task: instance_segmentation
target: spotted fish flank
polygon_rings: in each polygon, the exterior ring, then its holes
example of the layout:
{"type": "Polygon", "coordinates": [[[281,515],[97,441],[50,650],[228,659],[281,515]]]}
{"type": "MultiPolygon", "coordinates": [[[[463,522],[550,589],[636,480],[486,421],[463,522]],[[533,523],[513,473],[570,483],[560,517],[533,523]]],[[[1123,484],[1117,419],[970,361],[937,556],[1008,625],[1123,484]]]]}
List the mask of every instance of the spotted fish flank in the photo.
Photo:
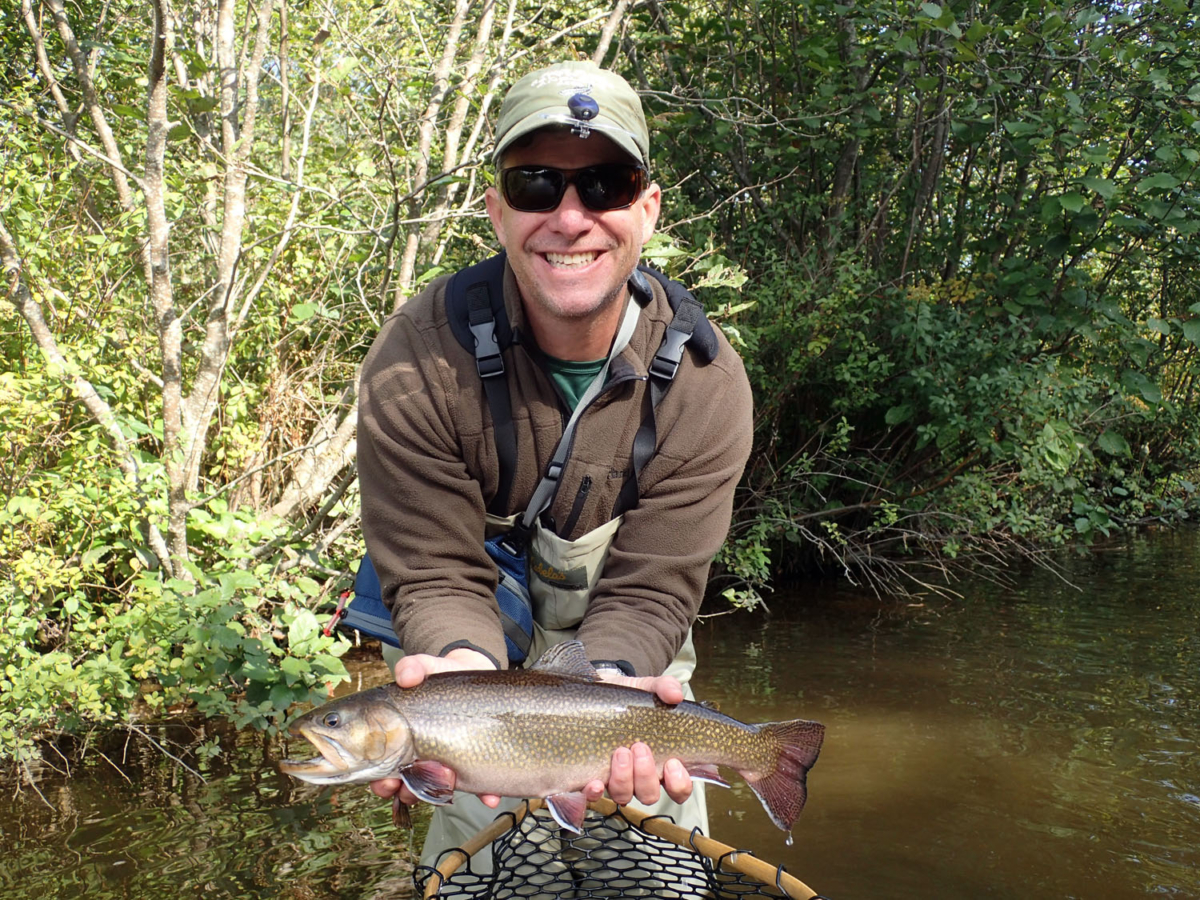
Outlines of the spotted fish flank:
{"type": "Polygon", "coordinates": [[[418,687],[406,690],[392,684],[346,696],[300,717],[288,729],[293,736],[306,738],[322,755],[310,760],[285,760],[279,765],[285,773],[313,783],[362,783],[399,776],[416,796],[431,803],[449,803],[452,791],[442,766],[455,771],[455,790],[520,798],[544,797],[552,814],[564,827],[580,832],[586,807],[583,789],[593,778],[607,781],[612,752],[640,740],[649,745],[660,768],[667,759],[678,758],[694,778],[726,786],[717,767],[730,767],[746,780],[778,827],[789,831],[806,803],[806,774],[817,758],[825,729],[820,723],[802,720],[755,725],[742,723],[701,703],[664,704],[652,693],[600,682],[580,643],[573,641],[553,647],[529,670],[450,672],[431,675],[418,687]]]}

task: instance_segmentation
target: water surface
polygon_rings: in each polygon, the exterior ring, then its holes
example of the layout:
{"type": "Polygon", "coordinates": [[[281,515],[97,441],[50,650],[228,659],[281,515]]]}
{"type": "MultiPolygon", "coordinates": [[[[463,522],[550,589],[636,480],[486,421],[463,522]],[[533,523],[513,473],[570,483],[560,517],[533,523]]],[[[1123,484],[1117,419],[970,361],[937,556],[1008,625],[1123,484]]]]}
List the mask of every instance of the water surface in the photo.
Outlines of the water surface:
{"type": "MultiPolygon", "coordinates": [[[[810,799],[789,847],[744,784],[709,791],[713,837],[757,852],[831,898],[959,898],[1036,896],[1040,898],[1200,897],[1200,664],[1199,536],[1189,532],[1139,538],[1063,564],[1073,587],[1047,571],[1023,572],[1010,589],[979,582],[956,585],[962,600],[884,605],[846,585],[819,585],[770,598],[771,616],[730,615],[708,620],[695,631],[701,660],[696,693],[745,721],[814,717],[828,726],[825,748],[810,777],[810,799]]],[[[414,853],[390,822],[390,809],[362,787],[322,788],[294,783],[274,770],[284,748],[255,735],[227,730],[206,734],[220,738],[222,754],[210,760],[178,752],[195,775],[143,742],[103,744],[65,779],[48,767],[34,774],[37,788],[7,786],[0,800],[0,898],[341,898],[409,896],[414,853]]],[[[186,732],[155,731],[160,741],[186,732]]]]}

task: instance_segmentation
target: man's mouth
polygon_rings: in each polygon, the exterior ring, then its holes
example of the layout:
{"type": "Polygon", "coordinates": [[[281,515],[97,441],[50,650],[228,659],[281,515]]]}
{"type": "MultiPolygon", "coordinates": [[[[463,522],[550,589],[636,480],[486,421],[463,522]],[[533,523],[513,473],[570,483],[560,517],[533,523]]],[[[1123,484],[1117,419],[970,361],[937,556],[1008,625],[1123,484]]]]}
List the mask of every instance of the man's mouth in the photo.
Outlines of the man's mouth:
{"type": "Polygon", "coordinates": [[[544,257],[551,266],[562,268],[578,268],[588,265],[597,258],[598,253],[593,251],[578,253],[545,253],[544,257]]]}

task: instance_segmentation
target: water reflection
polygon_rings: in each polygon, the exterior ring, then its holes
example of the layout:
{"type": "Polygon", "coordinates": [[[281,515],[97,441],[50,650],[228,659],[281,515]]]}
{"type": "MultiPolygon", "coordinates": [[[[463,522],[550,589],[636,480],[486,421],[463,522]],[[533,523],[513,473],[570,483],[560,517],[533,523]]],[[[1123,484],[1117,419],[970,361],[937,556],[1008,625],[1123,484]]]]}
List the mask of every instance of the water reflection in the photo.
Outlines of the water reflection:
{"type": "MultiPolygon", "coordinates": [[[[772,601],[773,617],[727,616],[698,628],[697,692],[746,722],[808,716],[827,723],[826,746],[810,778],[810,801],[789,848],[740,779],[731,791],[709,789],[713,835],[778,863],[830,897],[902,898],[1200,896],[1200,765],[1195,754],[1200,735],[1200,605],[1195,597],[1200,541],[1191,533],[1155,536],[1067,564],[1075,588],[1044,572],[1022,574],[1015,589],[969,584],[961,601],[881,606],[853,590],[825,585],[772,601]]],[[[221,732],[222,756],[208,761],[185,757],[204,782],[142,744],[104,748],[112,765],[93,754],[69,782],[50,773],[38,781],[45,803],[29,788],[0,795],[0,899],[34,897],[350,898],[410,896],[413,852],[391,823],[389,808],[360,786],[330,789],[297,784],[274,769],[283,749],[254,735],[221,732]]]]}
{"type": "MultiPolygon", "coordinates": [[[[1017,590],[972,585],[961,603],[894,611],[889,618],[847,615],[849,600],[827,597],[806,602],[804,612],[778,598],[771,605],[789,612],[758,628],[715,628],[701,653],[710,664],[702,691],[732,705],[754,690],[757,718],[787,716],[798,708],[830,723],[825,752],[810,779],[810,805],[797,829],[797,847],[789,851],[748,816],[735,833],[831,896],[946,897],[1009,896],[1033,890],[1040,896],[1087,898],[1144,895],[1200,896],[1196,834],[1200,834],[1200,768],[1194,754],[1200,732],[1196,567],[1200,543],[1189,534],[1163,536],[1069,565],[1073,589],[1046,573],[1023,575],[1017,590]],[[755,690],[769,656],[771,693],[755,690]]],[[[717,794],[709,803],[737,811],[745,802],[717,794]]]]}

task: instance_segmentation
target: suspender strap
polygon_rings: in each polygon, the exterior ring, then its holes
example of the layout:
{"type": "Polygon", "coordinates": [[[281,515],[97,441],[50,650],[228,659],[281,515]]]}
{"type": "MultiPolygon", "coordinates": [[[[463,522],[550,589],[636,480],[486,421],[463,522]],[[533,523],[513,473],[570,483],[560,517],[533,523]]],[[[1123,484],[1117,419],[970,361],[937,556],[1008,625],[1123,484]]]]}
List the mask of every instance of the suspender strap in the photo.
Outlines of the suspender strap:
{"type": "Polygon", "coordinates": [[[685,346],[692,335],[698,321],[703,320],[703,308],[695,298],[688,294],[681,298],[659,348],[649,367],[650,408],[635,436],[632,451],[632,472],[623,485],[614,507],[613,518],[637,506],[639,497],[638,481],[643,470],[655,453],[657,444],[656,423],[656,411],[671,385],[680,365],[685,346]]]}
{"type": "Polygon", "coordinates": [[[510,393],[503,360],[496,333],[495,317],[492,309],[489,281],[481,281],[469,285],[466,291],[470,332],[473,338],[476,363],[492,418],[499,465],[499,480],[496,494],[488,508],[501,515],[506,508],[511,489],[516,463],[516,440],[512,414],[510,393]]]}
{"type": "Polygon", "coordinates": [[[603,366],[577,404],[567,423],[544,475],[534,492],[529,505],[516,528],[518,540],[527,538],[535,521],[552,503],[558,490],[560,477],[570,452],[575,430],[581,415],[604,387],[612,360],[627,346],[634,332],[640,312],[640,306],[631,299],[627,304],[620,328],[603,366]]]}

